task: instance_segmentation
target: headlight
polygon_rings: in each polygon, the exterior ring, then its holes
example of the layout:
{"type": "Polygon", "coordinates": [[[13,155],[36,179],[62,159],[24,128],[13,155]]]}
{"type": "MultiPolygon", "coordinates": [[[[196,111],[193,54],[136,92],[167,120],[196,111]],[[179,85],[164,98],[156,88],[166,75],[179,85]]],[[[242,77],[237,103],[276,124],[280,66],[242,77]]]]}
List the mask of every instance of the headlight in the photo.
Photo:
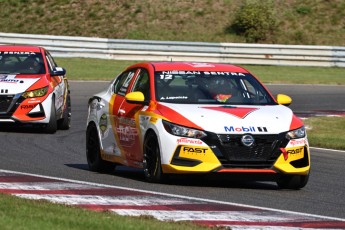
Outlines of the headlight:
{"type": "Polygon", "coordinates": [[[194,138],[198,138],[198,139],[202,138],[206,136],[206,133],[200,130],[193,129],[186,127],[178,125],[165,121],[163,121],[163,123],[165,130],[169,133],[173,135],[185,137],[194,138]]]}
{"type": "Polygon", "coordinates": [[[289,139],[294,139],[301,138],[305,137],[306,133],[305,128],[303,125],[301,128],[294,130],[290,131],[286,134],[286,138],[289,139]]]}
{"type": "Polygon", "coordinates": [[[46,86],[46,87],[35,90],[25,92],[21,95],[25,98],[29,98],[40,97],[45,96],[48,91],[48,86],[46,86]]]}

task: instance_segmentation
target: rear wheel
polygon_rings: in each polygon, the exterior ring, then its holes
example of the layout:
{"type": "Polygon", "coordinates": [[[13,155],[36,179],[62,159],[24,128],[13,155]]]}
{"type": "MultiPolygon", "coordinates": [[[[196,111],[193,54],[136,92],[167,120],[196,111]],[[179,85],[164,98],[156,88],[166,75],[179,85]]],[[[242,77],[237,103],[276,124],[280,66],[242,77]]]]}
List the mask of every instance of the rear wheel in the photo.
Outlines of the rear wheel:
{"type": "Polygon", "coordinates": [[[86,136],[86,155],[89,168],[91,171],[102,172],[112,172],[115,168],[115,164],[111,162],[105,161],[101,158],[100,151],[100,143],[97,129],[94,124],[90,124],[87,129],[86,136]]]}
{"type": "Polygon", "coordinates": [[[293,189],[297,190],[303,188],[307,183],[309,179],[309,173],[306,175],[284,175],[279,178],[277,182],[279,188],[284,189],[293,189]]]}
{"type": "Polygon", "coordinates": [[[50,118],[49,122],[46,127],[46,130],[44,130],[48,133],[52,133],[51,134],[55,133],[57,129],[57,125],[56,114],[55,101],[53,97],[51,104],[50,114],[50,118]]]}
{"type": "Polygon", "coordinates": [[[151,132],[147,134],[147,135],[144,142],[144,161],[143,161],[145,177],[148,182],[156,183],[163,182],[166,178],[162,171],[161,162],[160,149],[158,140],[156,135],[152,132],[151,132]]]}
{"type": "Polygon", "coordinates": [[[66,101],[66,107],[64,111],[63,110],[63,115],[62,119],[58,120],[58,128],[62,130],[68,130],[70,128],[71,118],[71,106],[70,93],[68,93],[66,101]]]}

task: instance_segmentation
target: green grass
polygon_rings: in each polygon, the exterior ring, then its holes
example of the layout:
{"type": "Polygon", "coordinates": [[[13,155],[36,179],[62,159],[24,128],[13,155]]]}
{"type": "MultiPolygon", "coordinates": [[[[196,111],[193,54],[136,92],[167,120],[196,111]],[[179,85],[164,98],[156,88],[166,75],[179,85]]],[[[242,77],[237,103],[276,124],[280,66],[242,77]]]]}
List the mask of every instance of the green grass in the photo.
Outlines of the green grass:
{"type": "MultiPolygon", "coordinates": [[[[277,66],[244,65],[244,67],[250,71],[259,78],[262,82],[267,83],[316,84],[330,84],[345,85],[345,68],[329,67],[299,67],[277,66]]],[[[78,58],[56,58],[58,65],[64,67],[67,71],[68,78],[71,80],[111,80],[126,67],[140,61],[122,61],[102,59],[78,58]]]]}
{"type": "MultiPolygon", "coordinates": [[[[236,13],[246,1],[242,0],[230,0],[218,1],[204,0],[182,1],[160,0],[133,0],[129,1],[99,0],[78,1],[64,0],[0,0],[1,17],[0,24],[1,32],[40,34],[95,37],[119,39],[132,39],[178,41],[228,42],[242,43],[246,41],[245,37],[231,32],[227,28],[234,23],[236,13]]],[[[271,44],[331,45],[345,46],[345,28],[344,24],[345,12],[345,1],[341,0],[324,1],[320,0],[286,0],[282,1],[266,0],[250,0],[265,4],[272,2],[275,13],[274,17],[277,24],[272,34],[260,43],[271,44]]]]}
{"type": "Polygon", "coordinates": [[[188,230],[209,229],[189,222],[166,222],[158,221],[150,217],[131,217],[121,216],[108,212],[101,212],[91,211],[76,207],[50,203],[47,201],[37,201],[19,198],[17,197],[0,193],[0,228],[3,230],[10,230],[14,229],[19,230],[35,230],[39,229],[64,230],[93,230],[97,229],[108,230],[120,229],[147,230],[167,230],[184,229],[188,230]]]}
{"type": "Polygon", "coordinates": [[[307,133],[310,146],[334,149],[345,150],[345,117],[313,117],[303,120],[307,128],[307,133]]]}

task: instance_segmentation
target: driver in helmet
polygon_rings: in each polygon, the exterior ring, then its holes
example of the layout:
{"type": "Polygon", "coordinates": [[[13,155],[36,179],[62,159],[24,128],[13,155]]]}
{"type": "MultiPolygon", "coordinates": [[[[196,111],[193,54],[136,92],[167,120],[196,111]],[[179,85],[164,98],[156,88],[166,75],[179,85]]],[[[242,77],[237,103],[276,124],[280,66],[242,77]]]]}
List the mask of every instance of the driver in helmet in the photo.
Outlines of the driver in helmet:
{"type": "Polygon", "coordinates": [[[221,76],[216,76],[214,77],[209,77],[207,80],[205,85],[204,86],[205,90],[207,90],[209,95],[211,95],[211,97],[219,102],[225,102],[233,96],[231,85],[231,84],[225,75],[224,77],[221,76]]]}

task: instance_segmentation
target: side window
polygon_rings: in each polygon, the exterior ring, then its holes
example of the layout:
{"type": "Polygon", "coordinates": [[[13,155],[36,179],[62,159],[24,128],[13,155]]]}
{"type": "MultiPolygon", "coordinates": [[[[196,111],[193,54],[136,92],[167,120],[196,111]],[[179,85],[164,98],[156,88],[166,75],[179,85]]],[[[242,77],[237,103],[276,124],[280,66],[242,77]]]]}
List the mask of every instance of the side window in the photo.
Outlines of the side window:
{"type": "Polygon", "coordinates": [[[146,101],[149,100],[150,100],[150,90],[149,75],[147,70],[143,69],[141,69],[139,73],[133,88],[132,91],[139,91],[143,93],[146,101]]]}
{"type": "Polygon", "coordinates": [[[136,70],[131,70],[123,73],[118,77],[114,83],[114,93],[117,94],[124,96],[126,93],[129,85],[132,79],[135,74],[136,70]]]}
{"type": "Polygon", "coordinates": [[[48,51],[47,53],[46,51],[45,55],[48,63],[49,69],[51,71],[51,73],[56,66],[57,66],[54,60],[48,51]]]}

